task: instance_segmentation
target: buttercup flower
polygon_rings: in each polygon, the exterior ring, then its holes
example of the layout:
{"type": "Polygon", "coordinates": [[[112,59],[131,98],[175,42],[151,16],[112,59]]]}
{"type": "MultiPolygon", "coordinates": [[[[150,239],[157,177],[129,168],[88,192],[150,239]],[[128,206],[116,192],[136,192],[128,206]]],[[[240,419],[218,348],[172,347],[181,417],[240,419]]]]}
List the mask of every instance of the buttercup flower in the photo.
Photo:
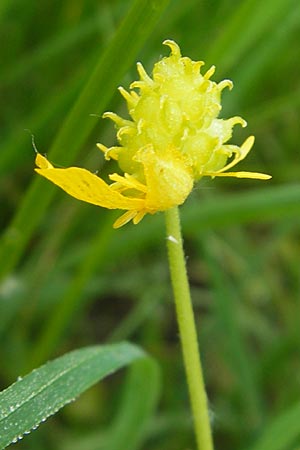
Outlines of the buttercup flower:
{"type": "Polygon", "coordinates": [[[108,148],[102,144],[97,144],[107,160],[112,159],[116,160],[124,175],[114,174],[108,176],[113,183],[109,184],[87,170],[75,167],[63,169],[53,167],[45,157],[38,153],[36,159],[36,172],[60,187],[73,197],[86,202],[110,209],[119,209],[127,211],[113,225],[117,228],[132,220],[135,225],[148,213],[153,214],[182,204],[193,189],[193,184],[204,176],[228,176],[242,178],[270,179],[269,175],[250,172],[227,172],[234,166],[246,157],[254,144],[254,137],[250,135],[240,147],[228,143],[232,135],[233,126],[239,124],[245,128],[246,122],[240,117],[234,117],[227,120],[218,118],[221,108],[221,92],[225,87],[232,88],[232,81],[226,80],[216,83],[210,80],[215,70],[214,65],[203,76],[200,72],[203,62],[194,62],[190,58],[181,56],[180,47],[173,41],[167,40],[163,43],[171,48],[171,55],[163,58],[154,65],[152,79],[146,72],[141,63],[136,66],[141,80],[131,83],[129,93],[120,86],[119,91],[126,100],[131,120],[126,120],[111,112],[106,112],[103,117],[108,117],[116,123],[118,146],[108,148]]]}

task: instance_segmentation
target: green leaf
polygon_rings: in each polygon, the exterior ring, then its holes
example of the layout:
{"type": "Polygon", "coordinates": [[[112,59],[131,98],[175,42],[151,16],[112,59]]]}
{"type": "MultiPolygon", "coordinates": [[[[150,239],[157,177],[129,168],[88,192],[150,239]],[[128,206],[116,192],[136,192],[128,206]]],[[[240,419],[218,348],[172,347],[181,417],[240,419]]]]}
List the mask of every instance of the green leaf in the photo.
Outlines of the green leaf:
{"type": "Polygon", "coordinates": [[[84,449],[93,450],[136,450],[140,449],[143,442],[149,435],[150,424],[153,422],[153,412],[159,399],[160,387],[160,372],[159,367],[152,358],[142,358],[132,364],[129,369],[119,409],[111,425],[108,430],[98,429],[91,433],[85,435],[78,433],[66,440],[62,440],[58,445],[57,450],[80,450],[84,449]]]}
{"type": "Polygon", "coordinates": [[[131,344],[125,342],[113,345],[88,347],[76,350],[43,365],[15,383],[7,389],[0,393],[0,449],[4,448],[11,443],[15,442],[34,429],[61,408],[75,399],[78,395],[103,378],[135,360],[145,356],[142,350],[131,344]]]}

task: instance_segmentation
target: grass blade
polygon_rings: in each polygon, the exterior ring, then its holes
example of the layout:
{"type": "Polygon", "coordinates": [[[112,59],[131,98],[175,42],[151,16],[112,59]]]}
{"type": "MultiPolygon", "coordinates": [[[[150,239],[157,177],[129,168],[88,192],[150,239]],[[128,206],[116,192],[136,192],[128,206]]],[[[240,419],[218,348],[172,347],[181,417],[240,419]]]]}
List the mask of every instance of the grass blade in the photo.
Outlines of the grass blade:
{"type": "MultiPolygon", "coordinates": [[[[150,34],[170,0],[135,0],[127,16],[120,26],[111,42],[102,55],[94,71],[74,106],[67,117],[48,154],[50,159],[59,159],[60,164],[67,165],[75,158],[84,142],[95,125],[98,119],[90,117],[90,113],[102,113],[107,103],[123,75],[135,59],[138,52],[150,34]],[[105,90],[99,91],[101,86],[105,86],[105,90]]],[[[0,259],[2,263],[0,274],[0,279],[11,271],[17,263],[23,252],[28,241],[41,220],[56,190],[53,186],[43,183],[43,179],[35,178],[27,192],[19,209],[5,233],[0,244],[0,259]]]]}
{"type": "Polygon", "coordinates": [[[212,63],[218,62],[218,71],[219,75],[227,73],[246,52],[257,43],[261,37],[270,31],[274,24],[281,21],[286,12],[290,11],[296,4],[295,0],[283,1],[285,0],[267,0],[263,3],[258,0],[245,0],[238,3],[233,15],[224,24],[224,28],[219,37],[208,52],[207,59],[212,63]]]}
{"type": "Polygon", "coordinates": [[[15,442],[40,424],[88,388],[106,376],[137,359],[141,358],[145,354],[137,347],[126,342],[113,345],[88,347],[71,352],[44,365],[18,381],[0,394],[0,449],[4,448],[11,443],[15,442]]]}
{"type": "MultiPolygon", "coordinates": [[[[105,253],[109,251],[109,245],[113,231],[111,219],[109,220],[99,229],[99,233],[95,237],[90,246],[88,253],[78,268],[74,276],[73,282],[70,284],[57,307],[51,314],[46,324],[43,328],[40,336],[35,346],[32,350],[30,359],[28,363],[30,368],[40,364],[49,357],[63,335],[68,328],[76,310],[81,312],[84,305],[87,300],[82,298],[83,289],[95,271],[105,253]]],[[[105,263],[105,259],[102,261],[105,263]]]]}
{"type": "Polygon", "coordinates": [[[263,404],[259,386],[254,371],[254,367],[253,358],[248,348],[245,337],[238,322],[236,292],[231,285],[218,261],[213,249],[214,237],[213,233],[206,233],[198,236],[198,243],[200,250],[203,249],[203,256],[209,270],[214,288],[213,301],[215,315],[219,323],[218,329],[222,330],[223,341],[225,345],[227,357],[237,381],[240,385],[242,394],[240,401],[247,418],[247,424],[254,428],[261,424],[263,416],[263,404]]]}
{"type": "Polygon", "coordinates": [[[274,420],[263,434],[258,440],[256,444],[248,450],[289,450],[296,440],[300,435],[300,404],[298,403],[283,413],[274,420]]]}
{"type": "Polygon", "coordinates": [[[158,366],[149,358],[135,362],[130,370],[124,395],[122,406],[108,435],[108,439],[105,446],[105,450],[138,450],[146,433],[150,418],[157,403],[160,385],[158,366]]]}

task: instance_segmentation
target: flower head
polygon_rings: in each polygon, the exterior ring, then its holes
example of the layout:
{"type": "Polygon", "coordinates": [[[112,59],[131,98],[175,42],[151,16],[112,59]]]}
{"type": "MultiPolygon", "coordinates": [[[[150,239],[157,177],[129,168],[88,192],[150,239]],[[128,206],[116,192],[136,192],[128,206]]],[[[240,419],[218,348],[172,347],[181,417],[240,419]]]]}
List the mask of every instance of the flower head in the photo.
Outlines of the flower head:
{"type": "Polygon", "coordinates": [[[269,175],[250,172],[228,172],[232,167],[245,158],[251,149],[255,139],[251,135],[240,147],[228,143],[232,135],[233,126],[239,124],[245,128],[246,122],[238,116],[226,120],[218,118],[221,107],[221,92],[226,87],[232,88],[232,81],[226,80],[216,83],[210,80],[216,68],[212,67],[203,75],[199,72],[204,62],[194,62],[190,58],[181,56],[180,47],[173,41],[167,40],[163,42],[172,49],[170,56],[163,58],[154,65],[152,79],[146,72],[141,63],[136,64],[140,79],[131,84],[129,92],[120,86],[119,91],[126,100],[131,120],[126,120],[111,112],[106,112],[104,116],[114,121],[117,129],[117,138],[119,145],[108,148],[102,144],[97,144],[107,160],[111,159],[116,160],[124,175],[115,173],[108,176],[113,183],[109,184],[97,176],[84,169],[73,167],[65,169],[55,168],[39,153],[36,158],[37,172],[57,185],[77,199],[110,209],[127,210],[115,223],[113,227],[117,228],[132,220],[135,225],[148,213],[153,214],[158,211],[163,211],[183,203],[193,188],[194,183],[204,176],[229,176],[243,178],[270,179],[269,175]]]}

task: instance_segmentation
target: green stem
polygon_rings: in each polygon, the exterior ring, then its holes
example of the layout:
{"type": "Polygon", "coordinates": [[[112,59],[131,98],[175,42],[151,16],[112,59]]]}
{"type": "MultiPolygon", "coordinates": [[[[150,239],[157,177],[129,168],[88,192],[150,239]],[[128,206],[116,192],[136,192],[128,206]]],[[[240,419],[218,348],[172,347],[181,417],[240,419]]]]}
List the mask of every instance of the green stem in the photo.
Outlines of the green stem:
{"type": "Polygon", "coordinates": [[[166,219],[167,243],[168,248],[170,271],[175,301],[177,318],[180,334],[184,362],[191,404],[194,420],[194,425],[198,450],[213,450],[213,443],[209,417],[208,406],[200,358],[194,315],[192,305],[189,286],[186,269],[181,232],[179,212],[177,207],[166,211],[165,215],[166,219]]]}

